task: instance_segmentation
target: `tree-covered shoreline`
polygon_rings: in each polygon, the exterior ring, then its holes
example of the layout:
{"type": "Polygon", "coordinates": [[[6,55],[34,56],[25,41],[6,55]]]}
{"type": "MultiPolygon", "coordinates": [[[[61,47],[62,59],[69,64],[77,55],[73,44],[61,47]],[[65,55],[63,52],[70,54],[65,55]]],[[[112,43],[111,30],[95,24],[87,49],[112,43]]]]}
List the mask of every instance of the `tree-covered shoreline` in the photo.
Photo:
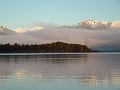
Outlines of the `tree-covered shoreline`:
{"type": "Polygon", "coordinates": [[[34,44],[25,44],[27,45],[23,44],[19,44],[15,43],[14,45],[8,44],[10,43],[6,44],[0,44],[0,53],[60,53],[75,52],[73,53],[82,52],[96,52],[98,51],[93,51],[92,49],[87,47],[86,45],[76,44],[72,43],[74,44],[70,44],[62,42],[52,42],[54,43],[40,44],[41,45],[36,44],[32,45],[34,44]]]}

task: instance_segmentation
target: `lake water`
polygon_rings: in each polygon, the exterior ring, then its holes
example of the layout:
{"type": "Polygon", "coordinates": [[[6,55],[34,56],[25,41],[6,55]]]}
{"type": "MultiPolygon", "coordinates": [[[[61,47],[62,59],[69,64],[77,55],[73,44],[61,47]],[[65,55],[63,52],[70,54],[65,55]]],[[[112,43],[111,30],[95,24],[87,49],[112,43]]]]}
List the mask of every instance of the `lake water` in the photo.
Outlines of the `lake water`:
{"type": "Polygon", "coordinates": [[[74,53],[68,54],[70,53],[58,54],[60,53],[53,54],[55,53],[47,54],[35,54],[31,53],[29,54],[0,54],[0,90],[120,90],[120,53],[88,53],[84,54],[78,53],[74,53]]]}

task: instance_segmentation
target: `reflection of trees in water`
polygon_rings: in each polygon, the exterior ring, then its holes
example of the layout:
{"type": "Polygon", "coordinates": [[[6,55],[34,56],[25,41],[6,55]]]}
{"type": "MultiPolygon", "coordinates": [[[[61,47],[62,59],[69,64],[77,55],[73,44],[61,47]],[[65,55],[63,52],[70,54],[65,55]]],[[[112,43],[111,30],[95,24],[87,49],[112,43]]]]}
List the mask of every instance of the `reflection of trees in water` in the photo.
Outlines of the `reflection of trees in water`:
{"type": "Polygon", "coordinates": [[[31,61],[41,62],[45,62],[43,61],[48,62],[54,62],[52,63],[57,62],[55,63],[59,62],[57,63],[61,62],[59,63],[63,62],[64,64],[64,60],[66,64],[66,60],[68,63],[69,61],[72,62],[70,61],[81,60],[87,60],[88,56],[87,54],[46,54],[48,55],[44,54],[42,55],[7,55],[3,56],[5,55],[1,56],[0,57],[0,63],[12,63],[10,62],[16,63],[23,62],[24,63],[28,62],[31,63],[31,61]]]}
{"type": "Polygon", "coordinates": [[[17,78],[24,78],[28,77],[36,79],[37,78],[38,80],[42,78],[44,79],[48,78],[52,79],[56,78],[60,79],[62,78],[66,79],[66,78],[70,79],[72,78],[75,79],[76,83],[79,79],[80,84],[86,85],[88,86],[105,85],[105,86],[111,83],[111,84],[120,85],[120,70],[113,70],[108,73],[94,73],[86,71],[84,73],[84,69],[86,69],[88,63],[87,63],[90,56],[91,55],[83,54],[46,54],[48,55],[45,54],[41,55],[25,55],[5,56],[0,56],[0,81],[9,79],[13,74],[17,80],[17,78]],[[63,77],[67,77],[65,78],[63,77]]]}
{"type": "MultiPolygon", "coordinates": [[[[33,73],[37,75],[41,75],[40,71],[44,71],[43,74],[48,75],[46,74],[50,75],[49,74],[48,72],[53,73],[53,77],[54,77],[54,73],[57,73],[57,75],[62,74],[60,73],[64,74],[65,71],[62,71],[58,72],[57,71],[57,70],[59,71],[59,66],[64,67],[61,69],[66,69],[65,65],[66,66],[72,64],[73,64],[73,66],[77,63],[85,64],[86,60],[87,60],[88,56],[87,54],[44,54],[42,55],[1,55],[0,58],[0,79],[5,79],[12,75],[14,75],[14,74],[18,68],[23,70],[23,69],[28,73],[24,73],[26,74],[33,73]],[[56,71],[53,72],[52,69],[56,69],[56,71]],[[45,68],[45,72],[44,70],[45,68]],[[49,71],[50,70],[52,71],[49,71]]],[[[66,72],[70,72],[68,71],[66,71],[66,72]]],[[[21,76],[23,74],[22,72],[21,76]]],[[[71,66],[70,68],[72,68],[71,66]]]]}

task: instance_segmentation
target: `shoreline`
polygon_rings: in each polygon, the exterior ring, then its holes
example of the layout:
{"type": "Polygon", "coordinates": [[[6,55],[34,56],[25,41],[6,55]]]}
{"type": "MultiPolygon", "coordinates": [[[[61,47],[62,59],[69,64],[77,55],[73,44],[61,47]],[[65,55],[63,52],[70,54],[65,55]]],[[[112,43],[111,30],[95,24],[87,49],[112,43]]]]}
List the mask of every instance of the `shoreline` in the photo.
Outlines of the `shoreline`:
{"type": "Polygon", "coordinates": [[[83,55],[96,54],[120,54],[120,52],[92,52],[84,53],[86,52],[82,53],[0,53],[0,56],[10,56],[17,55],[15,56],[20,55],[83,55]]]}

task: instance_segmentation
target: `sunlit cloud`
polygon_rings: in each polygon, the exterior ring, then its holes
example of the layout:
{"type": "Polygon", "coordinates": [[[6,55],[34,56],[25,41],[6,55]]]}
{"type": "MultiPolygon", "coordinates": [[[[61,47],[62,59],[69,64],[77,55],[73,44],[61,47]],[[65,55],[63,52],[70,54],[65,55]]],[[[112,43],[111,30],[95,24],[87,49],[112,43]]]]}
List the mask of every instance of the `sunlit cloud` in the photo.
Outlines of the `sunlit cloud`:
{"type": "Polygon", "coordinates": [[[36,26],[32,28],[18,28],[14,31],[17,33],[23,33],[27,32],[40,30],[44,28],[42,27],[36,26]]]}
{"type": "MultiPolygon", "coordinates": [[[[89,25],[90,24],[93,28],[89,27],[89,29],[88,26],[83,28],[84,27],[78,25],[83,25],[81,24],[79,24],[75,26],[62,26],[44,25],[37,25],[31,28],[19,28],[15,30],[11,31],[15,33],[17,34],[8,34],[8,31],[11,32],[10,30],[3,30],[4,32],[4,34],[1,33],[0,38],[0,42],[1,44],[8,43],[15,44],[13,43],[26,44],[36,44],[49,43],[59,41],[61,41],[69,43],[75,43],[82,44],[86,45],[86,41],[88,46],[94,49],[107,50],[111,50],[115,51],[116,50],[120,50],[120,30],[119,26],[120,22],[118,21],[114,22],[110,22],[114,24],[111,25],[111,23],[109,26],[107,22],[102,22],[87,20],[89,21],[84,21],[86,23],[89,25]],[[105,27],[107,24],[108,26],[103,28],[104,25],[105,27]],[[102,24],[103,26],[101,26],[102,24]],[[88,22],[90,23],[87,23],[88,22]],[[7,35],[4,35],[5,34],[7,35]]],[[[82,22],[83,24],[83,20],[82,22]]]]}

